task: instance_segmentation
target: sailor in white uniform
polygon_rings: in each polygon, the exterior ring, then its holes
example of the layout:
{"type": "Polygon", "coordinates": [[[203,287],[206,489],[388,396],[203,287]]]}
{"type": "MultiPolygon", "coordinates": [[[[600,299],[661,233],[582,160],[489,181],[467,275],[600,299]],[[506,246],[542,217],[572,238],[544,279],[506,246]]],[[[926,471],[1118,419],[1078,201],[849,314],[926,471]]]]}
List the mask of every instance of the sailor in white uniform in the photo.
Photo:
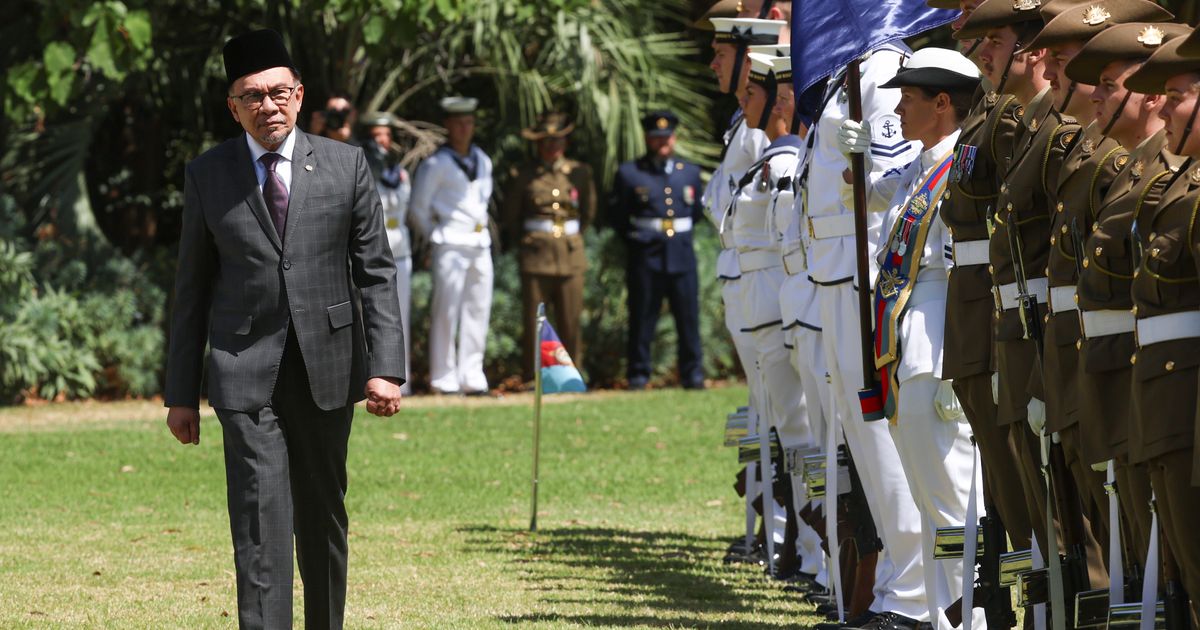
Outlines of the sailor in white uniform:
{"type": "MultiPolygon", "coordinates": [[[[971,438],[970,428],[948,380],[941,379],[948,270],[947,253],[953,242],[937,212],[954,168],[969,166],[954,156],[956,143],[979,81],[978,68],[959,52],[938,48],[925,48],[916,52],[882,89],[898,88],[901,100],[897,108],[903,137],[924,146],[920,157],[898,174],[875,182],[868,194],[868,210],[885,213],[876,261],[881,267],[872,299],[876,316],[875,364],[883,370],[891,432],[922,520],[923,565],[930,617],[941,630],[951,630],[943,611],[962,596],[963,559],[937,561],[933,557],[936,528],[965,525],[970,494],[975,487],[977,511],[982,514],[982,480],[971,438]]],[[[853,152],[866,153],[870,145],[859,124],[847,120],[842,127],[857,140],[853,152]]],[[[982,612],[974,616],[976,629],[984,624],[982,612]]]]}
{"type": "MultiPolygon", "coordinates": [[[[397,120],[393,114],[386,112],[372,112],[362,118],[368,135],[364,148],[364,152],[375,179],[384,214],[386,232],[397,270],[396,280],[404,334],[405,365],[410,366],[410,324],[412,261],[411,240],[407,223],[411,190],[411,182],[408,172],[399,162],[399,154],[395,146],[393,133],[397,120]]],[[[401,393],[409,394],[409,384],[406,380],[401,393]]]]}
{"type": "MultiPolygon", "coordinates": [[[[721,92],[741,95],[745,89],[749,73],[748,46],[777,44],[780,34],[787,25],[786,21],[739,18],[712,18],[715,33],[713,42],[714,58],[711,66],[717,74],[721,92]]],[[[702,203],[711,219],[720,228],[724,216],[731,205],[736,184],[751,165],[758,160],[768,143],[765,133],[746,124],[740,109],[734,116],[729,129],[725,132],[725,146],[720,164],[710,179],[702,196],[702,203]]],[[[754,343],[750,334],[741,331],[745,327],[741,317],[740,271],[731,233],[721,233],[722,250],[717,259],[716,270],[722,285],[726,324],[750,385],[750,406],[752,410],[760,409],[756,372],[754,343]]]]}
{"type": "MultiPolygon", "coordinates": [[[[844,190],[849,188],[844,177],[850,166],[839,132],[843,122],[849,118],[845,68],[831,78],[817,122],[810,132],[807,162],[800,172],[803,195],[796,201],[803,204],[809,276],[817,288],[826,363],[832,382],[834,410],[858,469],[864,491],[884,547],[877,564],[871,612],[881,613],[871,620],[858,620],[875,628],[912,628],[920,621],[929,621],[921,562],[921,520],[886,422],[864,422],[858,394],[863,384],[862,350],[857,290],[853,209],[844,190]]],[[[895,168],[897,172],[917,157],[920,147],[901,137],[899,120],[894,111],[900,95],[894,90],[879,90],[877,85],[891,79],[909,52],[902,42],[880,46],[860,61],[864,131],[870,139],[868,181],[877,181],[895,168]]],[[[872,243],[876,240],[883,218],[878,213],[867,217],[872,243]]]]}
{"type": "Polygon", "coordinates": [[[493,271],[488,206],[493,190],[492,163],[488,156],[472,142],[477,101],[472,98],[450,97],[442,100],[448,137],[448,142],[425,160],[416,172],[412,195],[411,210],[417,229],[433,246],[432,263],[433,287],[429,344],[431,386],[435,392],[446,394],[485,394],[488,390],[483,364],[493,290],[493,271]]]}

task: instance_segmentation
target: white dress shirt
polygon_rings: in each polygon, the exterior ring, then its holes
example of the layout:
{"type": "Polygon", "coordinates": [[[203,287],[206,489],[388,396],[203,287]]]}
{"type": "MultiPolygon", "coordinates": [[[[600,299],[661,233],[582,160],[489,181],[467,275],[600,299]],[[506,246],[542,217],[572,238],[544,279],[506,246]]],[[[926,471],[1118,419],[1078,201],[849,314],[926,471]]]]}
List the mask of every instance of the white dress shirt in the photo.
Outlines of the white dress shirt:
{"type": "MultiPolygon", "coordinates": [[[[292,159],[297,129],[294,127],[278,149],[273,153],[278,153],[283,159],[278,162],[275,169],[289,195],[292,181],[292,159]]],[[[254,166],[257,181],[261,190],[265,182],[267,173],[267,167],[258,160],[269,151],[256,141],[250,134],[246,133],[246,139],[251,155],[251,159],[254,166]]]]}

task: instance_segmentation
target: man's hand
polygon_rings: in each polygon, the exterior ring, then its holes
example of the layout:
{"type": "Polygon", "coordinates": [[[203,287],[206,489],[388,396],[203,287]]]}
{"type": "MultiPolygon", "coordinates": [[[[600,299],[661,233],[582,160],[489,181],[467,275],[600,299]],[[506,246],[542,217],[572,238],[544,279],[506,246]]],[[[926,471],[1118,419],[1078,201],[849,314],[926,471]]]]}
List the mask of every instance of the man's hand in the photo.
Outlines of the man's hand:
{"type": "Polygon", "coordinates": [[[388,377],[375,377],[368,380],[365,390],[367,398],[367,411],[372,414],[383,417],[389,417],[398,412],[401,404],[401,387],[399,379],[388,377]]]}
{"type": "Polygon", "coordinates": [[[172,434],[183,444],[199,445],[200,437],[200,417],[199,410],[194,408],[177,406],[169,408],[166,422],[172,434]]]}

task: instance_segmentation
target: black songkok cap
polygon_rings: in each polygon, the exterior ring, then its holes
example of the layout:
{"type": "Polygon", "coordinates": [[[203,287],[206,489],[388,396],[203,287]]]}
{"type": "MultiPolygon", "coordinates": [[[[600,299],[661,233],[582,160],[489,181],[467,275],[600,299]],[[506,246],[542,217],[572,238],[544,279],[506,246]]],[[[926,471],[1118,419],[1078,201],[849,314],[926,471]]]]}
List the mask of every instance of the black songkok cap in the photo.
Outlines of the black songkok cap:
{"type": "Polygon", "coordinates": [[[223,57],[228,82],[231,84],[239,78],[271,68],[280,67],[295,68],[281,35],[276,31],[269,29],[262,29],[231,38],[223,47],[223,57]]]}

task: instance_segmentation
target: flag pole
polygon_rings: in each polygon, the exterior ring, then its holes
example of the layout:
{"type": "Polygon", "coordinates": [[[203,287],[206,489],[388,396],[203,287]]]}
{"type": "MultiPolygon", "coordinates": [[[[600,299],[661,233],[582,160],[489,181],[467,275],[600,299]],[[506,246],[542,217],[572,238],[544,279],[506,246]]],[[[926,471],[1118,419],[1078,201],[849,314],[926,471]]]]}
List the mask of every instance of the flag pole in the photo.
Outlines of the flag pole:
{"type": "MultiPolygon", "coordinates": [[[[862,340],[861,353],[863,376],[863,391],[875,390],[876,384],[872,345],[873,335],[871,305],[871,292],[867,250],[867,242],[865,162],[864,156],[859,153],[851,153],[850,157],[853,182],[854,224],[855,222],[860,336],[862,340]]],[[[847,84],[850,119],[860,123],[863,117],[860,80],[860,63],[857,59],[848,65],[847,84]]]]}
{"type": "Polygon", "coordinates": [[[540,430],[542,400],[541,358],[541,342],[542,330],[546,319],[544,303],[538,303],[535,331],[533,342],[534,372],[534,416],[533,439],[532,490],[532,498],[530,528],[531,532],[537,532],[537,514],[539,478],[540,430]]]}

